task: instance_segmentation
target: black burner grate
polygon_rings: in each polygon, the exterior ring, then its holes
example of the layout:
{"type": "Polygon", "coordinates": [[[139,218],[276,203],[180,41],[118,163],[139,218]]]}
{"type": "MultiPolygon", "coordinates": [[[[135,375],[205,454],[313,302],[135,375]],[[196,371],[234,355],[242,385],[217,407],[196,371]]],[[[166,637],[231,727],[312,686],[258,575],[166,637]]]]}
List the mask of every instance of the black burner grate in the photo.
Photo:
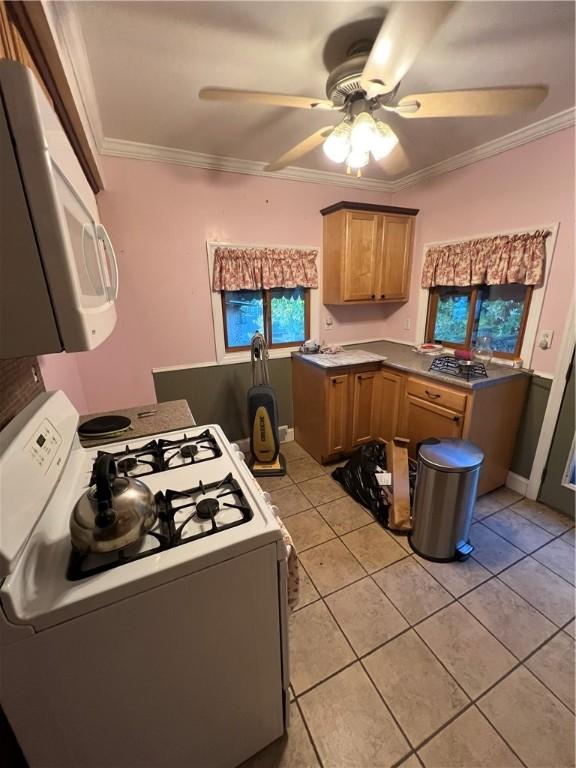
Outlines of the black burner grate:
{"type": "Polygon", "coordinates": [[[155,497],[158,516],[156,526],[139,542],[124,549],[98,555],[81,553],[73,549],[70,556],[66,577],[72,582],[107,571],[114,568],[180,545],[204,538],[249,522],[253,517],[253,512],[239,484],[231,472],[219,481],[205,484],[200,481],[197,486],[183,491],[168,490],[157,493],[155,497]],[[204,523],[209,523],[205,529],[194,533],[188,533],[186,529],[193,517],[204,523]],[[218,522],[219,514],[228,509],[238,510],[238,518],[229,522],[218,522]]]}
{"type": "MultiPolygon", "coordinates": [[[[182,466],[198,464],[218,458],[223,454],[216,439],[209,429],[205,429],[201,434],[189,437],[185,433],[182,439],[172,440],[165,439],[153,440],[138,448],[132,448],[128,443],[123,451],[109,452],[114,457],[119,475],[127,477],[139,477],[178,468],[182,466]]],[[[90,479],[90,485],[95,484],[94,470],[90,479]]],[[[98,457],[104,452],[98,450],[98,457]]]]}
{"type": "Polygon", "coordinates": [[[442,355],[434,358],[434,359],[428,370],[469,380],[488,377],[485,366],[482,362],[466,361],[459,360],[451,355],[442,355]]]}

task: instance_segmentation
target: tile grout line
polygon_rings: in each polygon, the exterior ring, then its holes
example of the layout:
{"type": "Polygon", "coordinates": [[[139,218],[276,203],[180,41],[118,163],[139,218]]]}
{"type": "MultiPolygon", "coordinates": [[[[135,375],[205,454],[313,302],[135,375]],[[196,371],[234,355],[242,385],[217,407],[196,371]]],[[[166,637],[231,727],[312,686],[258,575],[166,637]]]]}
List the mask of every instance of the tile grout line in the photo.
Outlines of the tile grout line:
{"type": "MultiPolygon", "coordinates": [[[[479,582],[469,589],[456,596],[440,582],[432,572],[427,570],[422,564],[421,567],[447,592],[454,599],[449,603],[442,607],[448,607],[452,602],[457,601],[466,596],[482,585],[487,583],[493,579],[498,579],[503,585],[507,587],[528,604],[532,608],[557,627],[558,625],[548,617],[528,600],[505,582],[500,580],[499,576],[526,559],[531,557],[533,553],[524,553],[523,551],[522,557],[507,566],[497,573],[494,573],[484,566],[483,566],[481,562],[477,560],[472,556],[472,559],[482,567],[489,575],[484,581],[479,582]]],[[[415,553],[410,553],[405,550],[406,556],[399,559],[371,573],[368,573],[365,568],[346,545],[344,541],[343,543],[354,558],[364,570],[366,575],[373,577],[395,564],[414,556],[415,553]]],[[[363,576],[353,580],[347,584],[323,595],[320,595],[320,598],[328,597],[341,591],[363,579],[365,576],[363,576]]],[[[535,552],[563,535],[563,533],[543,545],[534,551],[535,552]]],[[[555,573],[537,560],[535,561],[552,573],[555,573]]],[[[318,592],[318,589],[314,581],[308,572],[306,571],[307,574],[313,583],[318,592]]],[[[308,551],[322,545],[318,544],[303,551],[308,551]]],[[[435,611],[425,618],[429,618],[439,611],[435,611]]],[[[565,627],[574,619],[572,618],[567,621],[565,627]]],[[[342,539],[341,535],[336,534],[335,538],[342,539]]],[[[307,604],[308,605],[313,602],[317,602],[317,599],[307,604]]],[[[564,579],[563,579],[567,584],[571,584],[564,579]]],[[[492,531],[495,535],[499,535],[493,531],[492,531]]],[[[561,578],[558,574],[553,574],[561,578]]],[[[419,565],[421,564],[414,558],[419,565]]],[[[327,541],[332,541],[335,539],[331,539],[327,541]]],[[[376,584],[381,589],[380,585],[376,584]]],[[[295,610],[302,610],[299,608],[295,610]]],[[[437,610],[443,610],[441,608],[437,610]]]]}
{"type": "MultiPolygon", "coordinates": [[[[548,540],[548,541],[529,552],[525,552],[522,548],[488,526],[483,526],[493,534],[498,536],[511,545],[515,547],[518,551],[522,552],[523,556],[509,566],[508,566],[500,572],[502,572],[517,563],[522,561],[525,557],[530,556],[562,538],[565,532],[557,535],[549,534],[552,538],[548,540]]],[[[554,571],[545,564],[538,560],[537,561],[538,563],[546,568],[574,588],[574,585],[561,575],[554,571]]],[[[474,560],[482,565],[483,564],[471,555],[474,560]]]]}
{"type": "MultiPolygon", "coordinates": [[[[334,677],[345,669],[358,663],[361,667],[372,685],[381,701],[404,738],[408,746],[411,747],[411,742],[407,735],[404,731],[390,707],[386,702],[380,691],[372,679],[362,660],[365,656],[374,651],[371,651],[361,657],[356,651],[352,644],[329,605],[323,597],[322,601],[339,630],[349,645],[355,657],[353,662],[331,676],[334,677]]],[[[400,633],[387,641],[388,642],[410,630],[410,625],[400,633]]],[[[401,760],[405,760],[409,756],[410,751],[402,756],[401,760]]],[[[318,683],[315,687],[319,687],[322,683],[318,683]]],[[[366,578],[371,578],[370,573],[366,578]]],[[[388,596],[384,596],[389,600],[388,596]]],[[[391,601],[389,602],[395,607],[391,601]]],[[[372,582],[376,584],[373,579],[372,582]]]]}
{"type": "MultiPolygon", "coordinates": [[[[489,628],[484,626],[482,623],[460,600],[483,584],[485,584],[494,579],[498,579],[499,574],[503,573],[518,563],[521,562],[553,541],[558,539],[565,535],[569,528],[561,533],[552,536],[550,540],[534,550],[530,553],[523,553],[522,557],[502,570],[497,574],[491,573],[488,568],[486,571],[491,575],[484,581],[479,583],[469,590],[456,597],[448,592],[452,600],[435,611],[412,625],[406,617],[375,580],[373,577],[395,564],[412,556],[412,553],[404,550],[405,556],[381,568],[358,579],[325,595],[320,595],[317,599],[306,605],[311,605],[321,599],[339,630],[350,647],[355,657],[354,661],[346,665],[340,669],[299,694],[294,693],[296,703],[299,697],[313,690],[341,672],[359,662],[366,675],[377,692],[387,710],[390,714],[402,734],[412,749],[393,765],[399,765],[413,754],[420,761],[417,751],[448,726],[454,720],[468,710],[469,708],[474,707],[479,711],[481,716],[485,719],[521,762],[524,766],[524,761],[522,761],[493,723],[491,723],[481,710],[476,706],[478,701],[485,697],[492,689],[501,683],[510,675],[519,668],[524,667],[552,696],[566,709],[573,715],[574,715],[566,704],[538,678],[525,666],[525,662],[540,650],[545,645],[553,639],[571,623],[572,619],[565,623],[562,627],[558,627],[555,622],[552,622],[555,626],[556,631],[541,643],[522,661],[494,635],[489,628]],[[416,632],[417,636],[421,639],[432,654],[464,693],[470,700],[468,704],[432,734],[415,747],[411,747],[411,743],[407,736],[402,728],[371,677],[363,662],[367,656],[374,653],[381,648],[396,639],[407,633],[410,629],[414,629],[422,623],[453,603],[459,603],[482,627],[516,659],[518,663],[513,666],[508,672],[496,681],[478,696],[474,700],[469,696],[467,692],[463,690],[456,679],[434,652],[420,635],[416,632]],[[406,629],[390,638],[383,643],[367,652],[365,654],[359,655],[352,646],[346,634],[340,625],[336,617],[331,610],[325,598],[345,589],[349,586],[364,579],[369,578],[380,590],[393,607],[406,622],[408,625],[406,629]]],[[[503,582],[502,583],[510,589],[541,615],[549,621],[551,620],[546,616],[521,595],[503,582]]],[[[316,510],[327,525],[334,531],[336,538],[341,539],[347,534],[338,534],[330,524],[322,515],[322,513],[315,507],[316,510]]],[[[516,501],[504,506],[485,517],[490,517],[503,509],[509,508],[520,500],[516,501]]],[[[346,547],[352,556],[364,570],[366,570],[347,545],[343,542],[346,547]]],[[[444,589],[443,585],[438,580],[435,576],[425,569],[428,574],[444,589]]],[[[372,521],[351,530],[357,530],[372,524],[372,521]]],[[[498,536],[501,535],[488,526],[484,526],[494,534],[498,536]]],[[[316,588],[315,582],[304,567],[304,570],[316,588]]],[[[514,546],[516,546],[513,542],[509,542],[504,536],[500,536],[503,540],[514,546]]],[[[540,526],[536,526],[550,534],[550,532],[540,526]]],[[[384,530],[395,540],[394,536],[388,533],[388,528],[384,530]]],[[[534,558],[539,564],[546,568],[545,564],[541,563],[534,558]]],[[[311,733],[309,733],[311,740],[315,748],[311,733]]],[[[526,518],[527,522],[533,522],[526,518]]],[[[482,522],[480,519],[474,522],[482,522]]],[[[374,522],[379,522],[375,518],[374,522]]],[[[562,579],[568,583],[567,579],[562,579]]],[[[554,574],[562,578],[558,574],[554,574]]],[[[305,720],[303,713],[301,714],[305,720]]],[[[517,547],[521,552],[523,551],[517,547]]],[[[481,563],[478,563],[483,567],[481,563]]]]}
{"type": "MultiPolygon", "coordinates": [[[[359,655],[351,645],[344,631],[336,618],[330,609],[323,596],[320,597],[345,639],[350,646],[355,656],[355,660],[351,662],[299,694],[294,693],[295,700],[318,687],[341,672],[359,662],[388,710],[410,746],[412,744],[397,721],[396,718],[369,674],[363,663],[364,659],[399,637],[414,629],[425,621],[449,606],[459,602],[459,599],[451,595],[453,599],[452,601],[412,625],[393,602],[392,604],[408,624],[408,627],[400,632],[364,654],[359,655]]],[[[428,737],[411,750],[415,753],[457,718],[471,707],[476,706],[477,702],[485,696],[495,687],[501,683],[510,675],[519,668],[524,666],[524,662],[538,651],[564,629],[556,627],[556,631],[535,648],[526,658],[524,661],[518,660],[515,654],[510,654],[518,661],[515,665],[480,694],[476,698],[472,698],[462,687],[458,681],[435,652],[416,631],[417,636],[422,640],[426,647],[447,673],[455,682],[460,690],[468,697],[469,703],[428,737]]],[[[488,721],[498,735],[510,749],[523,765],[525,764],[506,740],[494,724],[488,721]]],[[[573,715],[570,709],[541,681],[526,667],[524,668],[531,674],[573,715]]],[[[461,595],[461,598],[482,584],[486,583],[497,576],[493,575],[487,581],[477,585],[471,590],[461,595]]],[[[390,599],[372,577],[372,573],[367,575],[380,589],[389,601],[390,599]]],[[[492,635],[506,650],[510,650],[493,635],[492,635]]],[[[412,752],[402,757],[403,762],[412,752]]],[[[338,591],[345,589],[347,587],[341,587],[338,591]]],[[[487,719],[485,715],[479,710],[483,717],[487,719]]],[[[360,579],[351,583],[357,583],[360,579]]],[[[479,620],[471,614],[478,622],[479,620]]],[[[490,630],[484,628],[491,634],[490,630]]],[[[466,606],[462,606],[466,611],[466,606]]],[[[483,628],[485,626],[479,622],[483,628]]]]}
{"type": "Polygon", "coordinates": [[[315,742],[308,724],[303,711],[299,703],[295,697],[294,702],[299,712],[303,722],[304,726],[309,738],[314,752],[318,761],[320,768],[324,768],[324,765],[320,755],[319,751],[315,742]]]}
{"type": "MultiPolygon", "coordinates": [[[[472,559],[488,572],[490,576],[482,582],[480,582],[470,589],[469,589],[459,595],[454,599],[458,600],[467,595],[483,584],[484,584],[495,578],[510,589],[521,598],[526,602],[535,610],[543,616],[550,621],[556,626],[558,626],[555,621],[554,621],[548,617],[528,600],[518,592],[515,589],[499,579],[500,575],[504,573],[523,561],[531,557],[533,553],[523,553],[523,556],[516,561],[507,566],[497,573],[495,574],[493,573],[481,563],[472,556],[472,559]]],[[[442,587],[446,589],[441,583],[434,575],[432,572],[425,569],[442,587]]],[[[550,573],[554,573],[543,564],[538,561],[535,561],[548,570],[550,573]]],[[[534,551],[535,552],[549,543],[555,539],[551,540],[534,551]]],[[[569,584],[565,579],[564,581],[569,584]]],[[[574,585],[569,585],[572,587],[574,585]]]]}

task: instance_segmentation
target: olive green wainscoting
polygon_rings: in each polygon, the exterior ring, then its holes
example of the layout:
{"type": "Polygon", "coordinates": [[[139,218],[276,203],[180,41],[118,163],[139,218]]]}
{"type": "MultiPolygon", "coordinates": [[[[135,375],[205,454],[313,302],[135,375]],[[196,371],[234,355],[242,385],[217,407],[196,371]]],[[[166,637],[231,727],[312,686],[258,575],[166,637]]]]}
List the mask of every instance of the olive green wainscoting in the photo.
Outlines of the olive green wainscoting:
{"type": "Polygon", "coordinates": [[[521,420],[510,471],[523,477],[529,478],[531,471],[551,388],[552,380],[537,376],[532,376],[523,413],[521,420]]]}
{"type": "MultiPolygon", "coordinates": [[[[159,403],[176,399],[186,399],[197,424],[219,423],[229,440],[239,440],[249,435],[247,412],[247,393],[252,383],[251,363],[247,362],[234,364],[214,365],[156,372],[153,375],[156,394],[159,403]]],[[[270,359],[268,363],[270,382],[276,393],[278,408],[279,426],[293,426],[291,358],[270,359]]]]}

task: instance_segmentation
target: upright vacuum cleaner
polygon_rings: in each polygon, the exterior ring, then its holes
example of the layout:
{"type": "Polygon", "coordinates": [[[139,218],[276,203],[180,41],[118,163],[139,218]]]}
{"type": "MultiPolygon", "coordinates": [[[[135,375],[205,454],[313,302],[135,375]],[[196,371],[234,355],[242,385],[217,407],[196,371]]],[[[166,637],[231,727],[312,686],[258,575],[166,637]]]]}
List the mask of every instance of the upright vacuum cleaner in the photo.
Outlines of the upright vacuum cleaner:
{"type": "Polygon", "coordinates": [[[278,415],[276,395],[269,382],[268,365],[268,350],[265,338],[260,332],[256,332],[251,341],[251,351],[252,385],[248,392],[248,406],[249,422],[251,426],[250,437],[250,447],[252,456],[250,466],[253,475],[257,477],[276,476],[286,475],[286,467],[284,458],[280,453],[280,445],[278,425],[278,415]]]}

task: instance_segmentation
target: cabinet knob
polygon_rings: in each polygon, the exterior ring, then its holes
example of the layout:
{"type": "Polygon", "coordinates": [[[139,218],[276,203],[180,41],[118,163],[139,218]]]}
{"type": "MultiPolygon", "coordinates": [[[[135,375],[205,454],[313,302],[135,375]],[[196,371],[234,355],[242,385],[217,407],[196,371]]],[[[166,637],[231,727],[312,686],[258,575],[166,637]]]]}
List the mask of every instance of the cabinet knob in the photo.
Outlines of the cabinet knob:
{"type": "Polygon", "coordinates": [[[454,422],[459,422],[461,417],[459,416],[454,416],[453,419],[454,422]]]}
{"type": "Polygon", "coordinates": [[[375,298],[375,294],[372,294],[371,297],[372,300],[376,299],[375,298]]]}
{"type": "Polygon", "coordinates": [[[380,297],[382,299],[386,298],[385,297],[385,294],[381,294],[380,297]]]}

